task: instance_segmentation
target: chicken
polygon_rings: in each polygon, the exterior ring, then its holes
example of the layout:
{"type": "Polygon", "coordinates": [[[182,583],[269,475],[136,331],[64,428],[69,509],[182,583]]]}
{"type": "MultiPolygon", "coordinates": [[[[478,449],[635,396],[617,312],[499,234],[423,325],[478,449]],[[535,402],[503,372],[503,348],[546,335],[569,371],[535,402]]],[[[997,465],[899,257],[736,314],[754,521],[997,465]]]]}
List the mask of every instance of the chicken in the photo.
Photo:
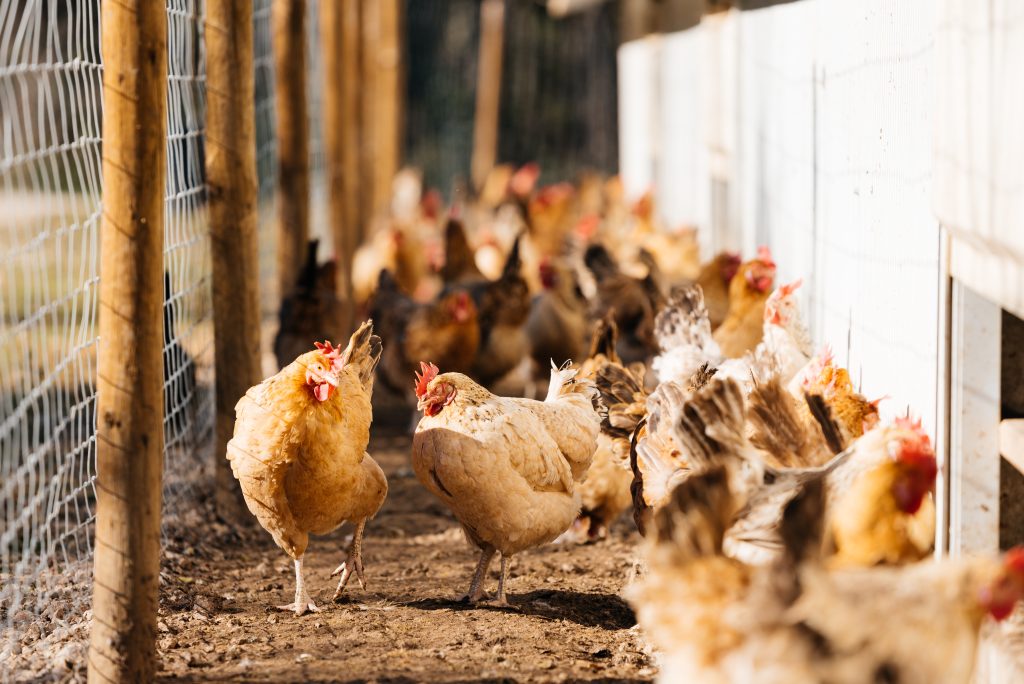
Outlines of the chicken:
{"type": "Polygon", "coordinates": [[[466,235],[463,225],[456,217],[450,217],[447,223],[445,233],[445,262],[440,271],[441,276],[445,285],[477,281],[484,277],[475,263],[473,250],[466,235]]]}
{"type": "Polygon", "coordinates": [[[741,256],[732,252],[724,251],[719,253],[710,261],[703,265],[695,281],[702,289],[709,314],[711,328],[716,329],[723,323],[729,313],[729,289],[731,282],[741,265],[741,256]]]}
{"type": "Polygon", "coordinates": [[[820,394],[836,416],[843,431],[844,438],[848,441],[854,440],[877,425],[879,421],[879,404],[884,398],[869,400],[854,389],[847,370],[836,366],[830,350],[827,346],[822,352],[808,363],[789,383],[790,392],[798,396],[805,393],[820,394]]]}
{"type": "Polygon", "coordinates": [[[422,374],[417,377],[416,391],[423,414],[413,440],[413,467],[419,481],[453,511],[470,541],[482,550],[466,599],[474,603],[482,598],[483,579],[496,551],[501,553],[501,573],[496,602],[507,606],[505,589],[509,559],[517,553],[554,540],[573,523],[580,511],[579,483],[585,475],[596,450],[600,419],[592,404],[592,390],[584,383],[571,383],[576,371],[553,369],[545,401],[498,397],[459,372],[439,374],[436,366],[423,364],[422,374]]]}
{"type": "Polygon", "coordinates": [[[580,363],[586,350],[586,338],[588,326],[588,303],[579,286],[575,271],[562,263],[545,260],[541,263],[540,276],[545,290],[533,298],[526,326],[535,372],[546,372],[551,361],[561,363],[567,360],[580,363]]]}
{"type": "Polygon", "coordinates": [[[307,257],[294,290],[282,300],[279,315],[279,326],[273,345],[278,367],[282,368],[308,349],[311,340],[322,339],[337,339],[342,337],[349,312],[344,304],[336,295],[336,262],[332,260],[322,264],[317,264],[318,239],[308,242],[307,257]]]}
{"type": "Polygon", "coordinates": [[[737,507],[725,469],[719,466],[690,478],[675,489],[670,502],[655,516],[656,531],[647,547],[648,574],[626,592],[643,630],[663,653],[660,682],[760,683],[823,682],[850,684],[866,682],[961,683],[971,680],[979,630],[987,616],[1004,620],[1024,595],[1024,549],[1012,549],[1003,559],[975,558],[905,566],[830,570],[820,559],[822,521],[827,518],[822,482],[813,483],[786,505],[781,526],[784,551],[778,562],[768,567],[749,566],[724,554],[725,533],[737,507]]]}
{"type": "Polygon", "coordinates": [[[617,352],[626,363],[643,362],[658,351],[654,330],[655,316],[663,304],[664,298],[652,274],[640,280],[623,273],[608,251],[602,245],[594,244],[587,248],[584,257],[586,265],[595,277],[597,288],[592,315],[596,318],[601,318],[609,311],[614,311],[615,321],[620,334],[617,352]]]}
{"type": "Polygon", "coordinates": [[[374,370],[381,355],[381,343],[368,320],[355,331],[343,353],[326,342],[303,354],[277,374],[250,389],[237,403],[234,434],[227,446],[227,456],[248,507],[282,550],[294,560],[296,580],[295,601],[281,609],[294,611],[296,615],[318,610],[304,585],[303,560],[310,534],[327,534],[348,520],[356,525],[346,560],[331,574],[341,576],[333,598],[338,598],[353,574],[365,585],[361,549],[365,523],[379,511],[389,489],[383,471],[366,452],[369,435],[374,370]]]}
{"type": "MultiPolygon", "coordinates": [[[[723,464],[739,474],[732,490],[744,504],[727,536],[727,552],[745,561],[760,563],[775,556],[781,547],[778,535],[782,509],[812,480],[824,481],[831,513],[826,530],[837,565],[897,564],[921,559],[930,552],[934,536],[935,512],[931,494],[937,471],[934,451],[920,424],[904,420],[868,433],[822,465],[828,453],[812,455],[811,448],[834,451],[843,446],[838,425],[822,402],[815,405],[823,437],[800,422],[782,403],[789,395],[776,386],[780,404],[764,404],[762,419],[771,414],[784,421],[774,434],[754,439],[762,447],[776,449],[772,454],[760,450],[746,438],[744,408],[737,384],[731,380],[716,380],[686,400],[675,435],[690,471],[712,464],[723,464]],[[765,475],[761,480],[756,476],[758,461],[765,475]],[[801,467],[784,467],[792,462],[801,467]]],[[[670,473],[671,481],[687,477],[670,473]]]]}
{"type": "MultiPolygon", "coordinates": [[[[739,504],[731,493],[727,471],[718,465],[681,483],[654,517],[645,554],[648,570],[641,580],[626,589],[625,594],[636,613],[639,626],[662,654],[659,683],[699,682],[703,684],[754,683],[788,684],[815,681],[812,664],[813,644],[810,637],[786,626],[781,618],[793,597],[793,588],[773,581],[783,573],[750,566],[723,554],[724,536],[739,504]]],[[[780,567],[788,571],[796,562],[800,549],[793,551],[794,560],[780,567]]],[[[788,528],[794,515],[792,508],[787,517],[788,528]]]]}
{"type": "Polygon", "coordinates": [[[698,286],[679,286],[673,289],[667,304],[657,315],[655,322],[655,335],[661,352],[652,360],[652,367],[660,381],[686,382],[703,364],[718,366],[723,360],[720,348],[713,338],[711,324],[702,289],[698,286]]]}
{"type": "Polygon", "coordinates": [[[387,270],[381,272],[378,287],[370,308],[370,315],[377,323],[377,328],[385,346],[377,375],[389,389],[414,401],[406,380],[416,369],[418,360],[422,358],[434,359],[457,371],[470,371],[479,349],[480,331],[475,304],[467,291],[454,288],[434,302],[426,304],[416,302],[402,292],[387,270]]]}
{"type": "Polygon", "coordinates": [[[1024,548],[1017,547],[1007,552],[1004,558],[982,557],[943,560],[900,567],[851,568],[829,571],[817,563],[805,566],[800,574],[801,596],[785,617],[787,623],[814,635],[822,655],[814,661],[815,680],[848,684],[871,681],[899,682],[903,684],[962,684],[972,681],[980,630],[989,617],[997,621],[1007,618],[1024,596],[1024,548]]]}
{"type": "Polygon", "coordinates": [[[470,293],[478,312],[479,334],[479,347],[470,375],[486,386],[490,386],[514,370],[528,357],[529,343],[525,327],[530,308],[530,296],[527,284],[520,274],[519,243],[517,239],[506,261],[501,275],[496,281],[482,280],[468,283],[463,287],[470,293]]]}
{"type": "Polygon", "coordinates": [[[608,413],[602,424],[602,434],[610,438],[613,454],[618,458],[624,458],[626,453],[633,478],[630,488],[633,504],[633,517],[639,531],[645,535],[652,510],[664,504],[676,483],[689,472],[690,467],[674,434],[673,427],[688,396],[708,382],[716,371],[707,365],[703,366],[685,383],[670,381],[661,383],[649,396],[643,388],[643,374],[636,369],[628,369],[609,361],[597,369],[596,384],[608,413]]]}
{"type": "MultiPolygon", "coordinates": [[[[563,540],[581,543],[605,538],[609,527],[632,503],[630,488],[632,478],[628,462],[617,455],[611,438],[602,432],[597,438],[597,446],[589,472],[580,487],[581,503],[581,513],[572,526],[563,536],[563,540]]],[[[618,363],[615,347],[617,329],[610,316],[599,322],[594,334],[588,357],[581,365],[578,377],[584,380],[593,381],[599,367],[609,362],[618,363]]]]}
{"type": "Polygon", "coordinates": [[[685,381],[704,363],[714,364],[720,377],[733,377],[748,393],[752,387],[752,373],[758,364],[769,358],[784,385],[808,368],[811,347],[809,333],[804,325],[793,293],[802,283],[798,281],[780,286],[768,298],[765,304],[761,340],[753,351],[740,358],[725,358],[711,331],[710,319],[700,286],[682,286],[674,289],[666,307],[660,311],[655,321],[655,334],[661,351],[652,364],[660,380],[685,381]]]}
{"type": "Polygon", "coordinates": [[[772,289],[776,271],[776,266],[767,247],[761,247],[756,258],[743,264],[729,285],[729,308],[727,317],[719,327],[714,330],[713,337],[726,358],[738,358],[755,349],[762,339],[763,333],[764,306],[772,289]]]}

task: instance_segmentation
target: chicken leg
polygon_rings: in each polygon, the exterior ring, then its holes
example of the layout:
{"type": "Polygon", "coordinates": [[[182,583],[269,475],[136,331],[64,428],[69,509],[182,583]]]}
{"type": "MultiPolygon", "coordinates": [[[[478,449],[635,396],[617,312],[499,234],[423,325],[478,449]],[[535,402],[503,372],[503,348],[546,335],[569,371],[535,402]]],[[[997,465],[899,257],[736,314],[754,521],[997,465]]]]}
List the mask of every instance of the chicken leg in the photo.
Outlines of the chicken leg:
{"type": "Polygon", "coordinates": [[[476,603],[483,597],[483,581],[492,560],[497,550],[489,546],[481,549],[481,554],[467,594],[463,596],[460,600],[470,603],[476,603]]]}
{"type": "Polygon", "coordinates": [[[366,520],[364,519],[358,522],[351,542],[347,550],[347,558],[331,573],[331,577],[341,575],[337,588],[332,598],[332,602],[339,598],[352,575],[355,574],[362,589],[365,589],[365,580],[361,552],[362,541],[366,520]]]}
{"type": "Polygon", "coordinates": [[[296,580],[295,600],[291,604],[276,606],[277,610],[289,611],[293,611],[298,617],[308,612],[318,612],[321,610],[313,601],[306,590],[303,575],[303,559],[300,557],[294,561],[296,580]]]}
{"type": "Polygon", "coordinates": [[[510,563],[510,559],[502,552],[501,559],[501,567],[499,580],[497,597],[494,603],[498,606],[506,607],[510,606],[506,598],[505,585],[508,574],[508,567],[510,563]]]}

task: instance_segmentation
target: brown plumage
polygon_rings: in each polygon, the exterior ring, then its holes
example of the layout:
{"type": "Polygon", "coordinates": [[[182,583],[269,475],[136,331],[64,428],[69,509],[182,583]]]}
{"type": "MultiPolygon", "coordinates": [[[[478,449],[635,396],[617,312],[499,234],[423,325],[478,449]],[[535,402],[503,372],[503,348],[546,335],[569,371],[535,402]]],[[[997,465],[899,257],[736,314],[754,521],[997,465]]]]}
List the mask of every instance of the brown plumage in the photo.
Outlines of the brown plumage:
{"type": "Polygon", "coordinates": [[[731,281],[729,287],[729,307],[728,314],[722,324],[714,330],[713,336],[725,358],[739,358],[755,349],[763,336],[764,307],[773,289],[776,267],[767,248],[761,248],[758,257],[743,264],[731,281]]]}
{"type": "Polygon", "coordinates": [[[335,596],[340,593],[353,573],[363,582],[361,547],[364,524],[380,509],[388,489],[383,472],[365,450],[369,440],[373,375],[381,353],[381,342],[372,332],[372,323],[366,322],[354,333],[344,353],[329,346],[303,354],[277,374],[250,389],[237,403],[234,435],[227,447],[227,455],[248,507],[281,548],[295,561],[296,581],[295,603],[283,607],[299,615],[317,608],[305,588],[301,565],[310,534],[326,534],[349,520],[357,525],[346,562],[335,572],[342,575],[335,596]]]}

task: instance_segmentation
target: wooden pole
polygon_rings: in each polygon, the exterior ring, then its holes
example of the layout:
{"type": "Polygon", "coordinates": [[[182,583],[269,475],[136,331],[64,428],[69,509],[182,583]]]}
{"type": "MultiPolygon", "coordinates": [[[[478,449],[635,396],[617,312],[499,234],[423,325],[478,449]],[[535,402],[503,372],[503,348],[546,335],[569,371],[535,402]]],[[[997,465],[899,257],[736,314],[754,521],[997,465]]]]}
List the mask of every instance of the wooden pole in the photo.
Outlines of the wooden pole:
{"type": "Polygon", "coordinates": [[[375,53],[376,90],[375,134],[376,142],[373,194],[375,211],[381,211],[387,208],[391,198],[392,182],[401,165],[402,139],[402,55],[403,51],[401,6],[403,0],[378,0],[378,37],[375,53]]]}
{"type": "Polygon", "coordinates": [[[278,243],[277,247],[279,296],[286,296],[295,284],[295,279],[305,257],[309,230],[309,197],[310,183],[309,172],[308,123],[306,93],[305,22],[306,0],[274,0],[272,11],[273,48],[275,70],[278,165],[277,183],[278,243]]]}
{"type": "Polygon", "coordinates": [[[362,119],[361,123],[360,166],[360,181],[363,197],[361,224],[367,225],[377,209],[375,188],[377,155],[377,131],[380,126],[378,118],[376,93],[379,88],[376,65],[377,61],[377,45],[379,38],[380,14],[380,0],[360,0],[360,43],[361,53],[360,66],[362,75],[361,82],[361,107],[362,119]]]}
{"type": "MultiPolygon", "coordinates": [[[[356,246],[356,225],[349,222],[345,189],[346,164],[345,145],[344,57],[343,40],[343,17],[345,10],[342,2],[323,2],[320,6],[320,38],[324,81],[323,86],[323,128],[326,172],[328,188],[328,213],[339,272],[336,282],[337,295],[345,302],[351,302],[351,265],[356,246]]],[[[341,330],[349,330],[352,320],[344,320],[339,322],[341,330]]],[[[352,308],[346,305],[346,312],[352,308]]]]}
{"type": "Polygon", "coordinates": [[[478,64],[476,104],[471,172],[473,185],[477,193],[481,190],[489,172],[496,165],[498,150],[498,141],[504,26],[504,0],[484,0],[481,9],[481,25],[478,64]]]}
{"type": "Polygon", "coordinates": [[[213,263],[213,304],[215,339],[217,449],[216,454],[216,501],[218,510],[232,517],[242,510],[239,492],[224,454],[233,430],[235,404],[246,391],[261,380],[257,194],[256,137],[255,133],[252,0],[208,0],[206,8],[207,101],[206,167],[213,263]]]}
{"type": "Polygon", "coordinates": [[[93,615],[88,662],[89,682],[152,682],[156,671],[156,627],[158,606],[163,438],[163,226],[166,155],[167,19],[164,3],[103,0],[101,8],[103,72],[103,211],[100,233],[99,329],[97,418],[96,541],[94,562],[93,615]]]}
{"type": "MultiPolygon", "coordinates": [[[[342,99],[342,143],[343,167],[342,176],[344,200],[344,225],[351,234],[352,244],[359,246],[365,237],[367,228],[365,220],[364,204],[367,204],[362,187],[361,163],[362,125],[362,77],[360,20],[361,16],[359,0],[343,0],[343,8],[341,44],[342,48],[342,73],[341,77],[342,99]]],[[[353,255],[348,255],[349,264],[353,255]]]]}

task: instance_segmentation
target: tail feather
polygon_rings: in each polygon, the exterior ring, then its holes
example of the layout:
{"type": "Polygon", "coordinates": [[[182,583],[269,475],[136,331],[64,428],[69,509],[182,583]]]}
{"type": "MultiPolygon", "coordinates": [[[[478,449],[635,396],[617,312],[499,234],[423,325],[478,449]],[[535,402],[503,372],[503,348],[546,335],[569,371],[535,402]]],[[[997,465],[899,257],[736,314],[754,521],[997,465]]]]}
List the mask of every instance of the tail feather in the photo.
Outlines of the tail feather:
{"type": "Polygon", "coordinates": [[[646,422],[641,420],[630,437],[629,461],[633,479],[630,484],[630,488],[634,521],[640,534],[646,536],[651,514],[651,507],[644,496],[645,482],[644,473],[640,466],[638,447],[646,422]]]}
{"type": "Polygon", "coordinates": [[[447,223],[445,233],[445,263],[440,272],[442,279],[445,283],[450,283],[467,273],[477,272],[473,252],[461,222],[454,218],[450,218],[447,223]]]}
{"type": "Polygon", "coordinates": [[[604,246],[600,244],[592,244],[586,250],[584,256],[584,262],[587,267],[593,274],[596,280],[600,282],[610,279],[620,274],[618,265],[612,256],[604,246]]]}
{"type": "Polygon", "coordinates": [[[675,435],[695,469],[703,469],[743,458],[749,446],[745,434],[746,410],[741,389],[732,379],[716,380],[692,395],[683,407],[679,420],[676,424],[675,435]]]}
{"type": "Polygon", "coordinates": [[[520,245],[522,237],[520,234],[516,239],[506,260],[501,274],[500,281],[505,282],[519,278],[521,271],[521,264],[520,245]]]}
{"type": "Polygon", "coordinates": [[[804,396],[811,413],[820,427],[826,443],[833,454],[837,454],[845,450],[850,445],[838,422],[833,416],[830,408],[821,394],[813,393],[805,393],[804,396]]]}
{"type": "Polygon", "coordinates": [[[628,439],[646,413],[646,393],[643,387],[643,380],[638,375],[616,363],[605,363],[596,372],[595,383],[603,403],[607,408],[608,414],[602,424],[602,431],[614,439],[628,439]]]}
{"type": "Polygon", "coordinates": [[[380,359],[382,351],[382,344],[380,338],[373,334],[373,320],[368,320],[363,322],[353,334],[341,358],[343,366],[353,365],[357,368],[358,376],[368,393],[372,393],[374,375],[374,371],[380,359]]]}
{"type": "Polygon", "coordinates": [[[724,467],[715,467],[701,473],[693,475],[674,489],[669,501],[654,517],[655,537],[658,547],[669,550],[673,561],[677,563],[683,563],[700,558],[721,555],[725,534],[731,523],[735,508],[735,503],[730,489],[728,475],[724,467]]]}
{"type": "Polygon", "coordinates": [[[660,348],[665,351],[686,345],[693,345],[704,349],[706,341],[711,340],[711,327],[702,289],[698,284],[674,288],[667,304],[658,314],[655,320],[655,332],[660,348]]]}
{"type": "Polygon", "coordinates": [[[618,330],[614,318],[614,311],[609,311],[597,324],[591,342],[588,358],[595,358],[599,356],[603,356],[613,363],[622,363],[616,352],[618,330]]]}
{"type": "Polygon", "coordinates": [[[813,425],[809,426],[803,422],[794,399],[782,385],[780,376],[776,371],[766,379],[758,382],[749,394],[749,420],[753,428],[750,440],[754,446],[768,453],[775,461],[774,465],[782,467],[805,467],[819,465],[831,456],[817,427],[813,425]]]}

